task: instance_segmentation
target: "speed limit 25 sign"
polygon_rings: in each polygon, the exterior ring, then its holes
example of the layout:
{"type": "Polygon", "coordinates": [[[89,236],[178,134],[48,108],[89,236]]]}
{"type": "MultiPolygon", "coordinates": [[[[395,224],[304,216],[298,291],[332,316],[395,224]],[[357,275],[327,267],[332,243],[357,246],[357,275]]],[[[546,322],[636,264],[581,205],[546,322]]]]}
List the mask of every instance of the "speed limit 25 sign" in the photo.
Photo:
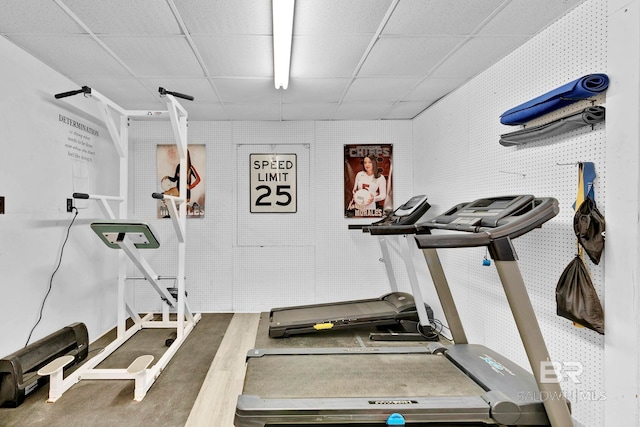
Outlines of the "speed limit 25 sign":
{"type": "Polygon", "coordinates": [[[297,175],[297,154],[250,154],[250,165],[251,169],[250,178],[250,213],[288,213],[297,211],[296,195],[297,191],[296,185],[297,175]]]}

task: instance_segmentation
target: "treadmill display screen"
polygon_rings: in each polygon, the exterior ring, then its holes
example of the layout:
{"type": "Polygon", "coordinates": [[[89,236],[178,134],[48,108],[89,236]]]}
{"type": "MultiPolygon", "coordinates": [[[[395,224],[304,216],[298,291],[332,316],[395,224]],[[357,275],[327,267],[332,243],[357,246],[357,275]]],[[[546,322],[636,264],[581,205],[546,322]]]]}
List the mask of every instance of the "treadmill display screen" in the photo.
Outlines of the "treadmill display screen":
{"type": "Polygon", "coordinates": [[[398,217],[403,216],[409,215],[415,211],[417,207],[427,200],[427,196],[423,195],[413,197],[398,208],[393,214],[398,217]]]}
{"type": "Polygon", "coordinates": [[[534,198],[530,195],[516,195],[514,196],[505,196],[479,199],[469,203],[459,205],[430,221],[432,223],[445,225],[437,228],[446,228],[448,224],[453,230],[462,230],[466,227],[497,227],[500,220],[504,218],[509,217],[531,204],[534,198]]]}
{"type": "Polygon", "coordinates": [[[480,208],[499,209],[503,209],[513,202],[516,197],[510,197],[506,198],[502,198],[488,199],[481,199],[468,206],[471,208],[480,208]]]}

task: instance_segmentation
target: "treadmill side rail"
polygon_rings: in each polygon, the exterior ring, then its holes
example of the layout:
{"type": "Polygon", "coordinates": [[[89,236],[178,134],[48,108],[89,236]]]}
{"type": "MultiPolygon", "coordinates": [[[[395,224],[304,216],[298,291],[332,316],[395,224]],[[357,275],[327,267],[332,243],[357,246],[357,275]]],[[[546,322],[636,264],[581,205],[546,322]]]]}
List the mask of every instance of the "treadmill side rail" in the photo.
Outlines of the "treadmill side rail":
{"type": "Polygon", "coordinates": [[[234,426],[239,427],[260,427],[275,423],[298,425],[320,425],[324,423],[345,424],[375,422],[384,425],[391,413],[400,413],[407,423],[416,422],[437,422],[441,423],[454,422],[459,423],[485,421],[491,425],[490,407],[486,401],[479,396],[451,397],[410,397],[329,398],[317,399],[298,399],[294,398],[276,399],[264,399],[255,395],[240,395],[238,398],[234,426]]]}

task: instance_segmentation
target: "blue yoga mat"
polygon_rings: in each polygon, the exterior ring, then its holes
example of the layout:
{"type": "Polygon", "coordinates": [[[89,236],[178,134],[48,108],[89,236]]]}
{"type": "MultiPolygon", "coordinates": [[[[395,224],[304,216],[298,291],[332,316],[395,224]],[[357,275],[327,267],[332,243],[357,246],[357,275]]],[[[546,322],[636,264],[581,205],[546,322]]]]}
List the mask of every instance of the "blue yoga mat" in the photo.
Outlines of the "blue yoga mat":
{"type": "Polygon", "coordinates": [[[521,125],[531,120],[575,102],[592,97],[604,91],[608,88],[609,80],[607,74],[590,74],[577,79],[529,101],[519,105],[504,112],[500,117],[500,122],[505,125],[521,125]]]}

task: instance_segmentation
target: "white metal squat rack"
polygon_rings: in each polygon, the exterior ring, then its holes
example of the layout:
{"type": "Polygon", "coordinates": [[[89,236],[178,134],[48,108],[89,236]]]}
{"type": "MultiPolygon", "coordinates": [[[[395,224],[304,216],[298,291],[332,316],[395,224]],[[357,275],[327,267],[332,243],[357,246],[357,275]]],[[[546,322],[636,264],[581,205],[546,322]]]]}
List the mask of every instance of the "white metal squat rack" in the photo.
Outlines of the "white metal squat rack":
{"type": "Polygon", "coordinates": [[[162,118],[168,117],[171,123],[180,160],[180,170],[185,177],[188,172],[187,151],[187,122],[188,114],[176,98],[193,100],[193,97],[159,88],[160,96],[166,101],[167,111],[147,111],[125,110],[98,92],[84,85],[81,89],[54,95],[58,99],[83,93],[85,97],[90,97],[97,102],[104,121],[120,159],[119,170],[119,196],[110,196],[78,193],[74,194],[75,198],[96,200],[107,219],[92,223],[91,227],[106,245],[115,249],[121,249],[118,262],[117,337],[97,355],[90,359],[71,374],[63,379],[63,368],[73,361],[73,357],[65,356],[56,359],[38,371],[41,376],[50,376],[49,402],[54,402],[73,385],[83,379],[122,379],[135,381],[134,400],[141,401],[202,316],[192,313],[186,301],[185,281],[186,231],[186,209],[187,179],[179,180],[179,197],[153,193],[154,198],[163,199],[166,204],[177,236],[178,250],[177,289],[169,290],[160,284],[160,278],[141,254],[139,249],[153,249],[160,245],[150,224],[127,220],[128,160],[128,127],[130,119],[147,118],[150,114],[162,118]],[[101,369],[96,367],[117,349],[142,328],[158,328],[175,329],[175,338],[156,363],[150,366],[154,359],[152,355],[144,355],[137,358],[125,369],[101,369]],[[148,313],[141,317],[127,300],[126,283],[126,272],[129,261],[138,268],[164,301],[161,320],[154,320],[156,313],[148,313]],[[108,202],[118,202],[120,214],[116,217],[108,202]],[[127,328],[127,321],[130,316],[134,324],[127,328]],[[171,309],[176,312],[172,317],[171,309]]]}

